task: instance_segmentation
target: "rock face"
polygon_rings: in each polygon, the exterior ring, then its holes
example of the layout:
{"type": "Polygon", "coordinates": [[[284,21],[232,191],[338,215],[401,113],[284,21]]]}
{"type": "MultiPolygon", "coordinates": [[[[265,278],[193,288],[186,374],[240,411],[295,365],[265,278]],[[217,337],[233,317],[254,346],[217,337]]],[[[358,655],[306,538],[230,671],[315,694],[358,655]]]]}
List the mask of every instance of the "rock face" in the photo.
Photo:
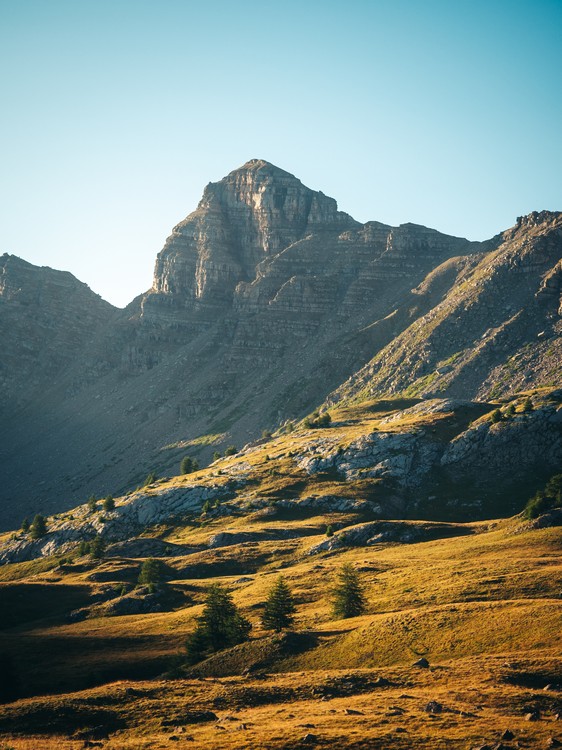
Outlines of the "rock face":
{"type": "Polygon", "coordinates": [[[485,243],[474,243],[410,223],[394,228],[374,221],[362,225],[338,210],[335,200],[306,187],[295,177],[263,160],[253,160],[207,188],[196,211],[175,227],[156,260],[153,287],[122,311],[113,309],[69,276],[4,256],[4,282],[0,281],[0,325],[7,334],[9,357],[2,371],[0,528],[14,527],[24,516],[72,508],[90,495],[117,494],[137,486],[150,471],[174,475],[186,451],[204,461],[231,442],[242,444],[288,419],[304,416],[333,391],[335,400],[365,390],[394,392],[412,385],[422,394],[441,384],[444,393],[461,397],[512,387],[496,373],[516,356],[518,384],[551,383],[559,357],[560,277],[560,214],[533,214],[502,236],[485,243]],[[189,442],[201,435],[209,436],[193,446],[189,442]]]}
{"type": "MultiPolygon", "coordinates": [[[[457,284],[451,286],[442,300],[403,331],[350,380],[335,393],[332,401],[366,392],[373,394],[405,392],[417,396],[447,395],[463,398],[491,398],[508,395],[538,385],[556,386],[562,380],[562,285],[562,213],[544,211],[519,218],[516,226],[504,232],[496,249],[476,257],[466,264],[457,284]]],[[[428,294],[438,270],[413,292],[423,298],[428,294]]]]}

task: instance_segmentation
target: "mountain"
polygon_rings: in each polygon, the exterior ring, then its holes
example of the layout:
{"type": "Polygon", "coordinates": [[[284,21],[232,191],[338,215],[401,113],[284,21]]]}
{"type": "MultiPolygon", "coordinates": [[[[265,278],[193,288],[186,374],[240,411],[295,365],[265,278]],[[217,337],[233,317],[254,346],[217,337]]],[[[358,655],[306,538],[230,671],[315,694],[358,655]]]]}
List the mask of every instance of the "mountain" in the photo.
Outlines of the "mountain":
{"type": "MultiPolygon", "coordinates": [[[[485,399],[509,395],[536,385],[558,386],[562,381],[562,213],[544,211],[519,218],[515,227],[503,233],[499,246],[494,250],[473,257],[456,284],[451,286],[442,300],[400,334],[339,390],[337,394],[347,396],[406,393],[410,395],[435,396],[446,394],[450,396],[485,399]]],[[[438,275],[448,268],[446,264],[428,277],[413,293],[423,299],[429,295],[438,275]]]]}
{"type": "Polygon", "coordinates": [[[0,328],[9,342],[9,358],[4,370],[0,436],[0,465],[3,475],[0,522],[4,529],[35,513],[67,510],[91,495],[118,494],[137,486],[150,471],[176,475],[181,457],[189,452],[203,462],[232,442],[239,446],[309,412],[319,404],[389,392],[464,397],[495,397],[560,380],[553,367],[559,365],[560,213],[531,214],[511,230],[480,244],[410,223],[394,228],[378,222],[360,223],[339,211],[335,200],[304,186],[296,177],[262,160],[252,160],[220,181],[207,186],[197,209],[175,227],[156,260],[153,287],[122,310],[112,308],[67,274],[35,268],[9,256],[3,267],[20,268],[19,280],[0,286],[0,328]],[[63,294],[54,279],[63,279],[76,292],[63,294]]]}

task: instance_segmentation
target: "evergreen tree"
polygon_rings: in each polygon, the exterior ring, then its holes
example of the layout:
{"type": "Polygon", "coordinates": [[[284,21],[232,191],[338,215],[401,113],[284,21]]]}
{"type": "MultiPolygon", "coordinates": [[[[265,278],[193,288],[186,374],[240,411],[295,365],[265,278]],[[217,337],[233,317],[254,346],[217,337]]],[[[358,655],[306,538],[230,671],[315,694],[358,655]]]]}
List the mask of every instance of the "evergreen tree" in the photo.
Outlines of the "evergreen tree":
{"type": "Polygon", "coordinates": [[[502,419],[502,413],[501,413],[500,409],[496,409],[492,412],[491,416],[491,420],[493,424],[498,423],[503,420],[502,419]]]}
{"type": "Polygon", "coordinates": [[[94,495],[93,495],[88,498],[87,505],[88,509],[90,513],[94,513],[97,509],[97,501],[94,495]]]}
{"type": "Polygon", "coordinates": [[[229,592],[219,584],[214,584],[209,588],[203,612],[199,618],[197,628],[187,639],[186,646],[189,663],[193,664],[210,654],[243,642],[248,639],[252,624],[239,613],[229,592]]]}
{"type": "Polygon", "coordinates": [[[154,585],[162,582],[164,571],[164,565],[160,560],[153,558],[147,558],[142,565],[138,580],[139,584],[144,585],[154,585]]]}
{"type": "Polygon", "coordinates": [[[235,445],[231,445],[226,448],[225,452],[225,456],[230,456],[235,455],[238,451],[236,446],[235,445]]]}
{"type": "Polygon", "coordinates": [[[531,398],[527,397],[523,403],[523,412],[529,412],[533,410],[533,403],[531,398]]]}
{"type": "Polygon", "coordinates": [[[87,540],[83,540],[79,542],[78,550],[79,556],[83,556],[90,553],[90,544],[87,540]]]}
{"type": "Polygon", "coordinates": [[[90,541],[88,551],[91,557],[95,559],[101,559],[104,557],[105,551],[106,546],[104,540],[99,536],[90,541]]]}
{"type": "Polygon", "coordinates": [[[180,470],[181,474],[186,475],[184,474],[189,474],[199,469],[199,464],[197,460],[198,459],[194,459],[189,456],[185,456],[182,460],[180,466],[180,470]]]}
{"type": "Polygon", "coordinates": [[[143,484],[143,486],[147,486],[153,483],[157,480],[157,476],[155,472],[150,472],[152,473],[149,473],[145,480],[143,484]]]}
{"type": "Polygon", "coordinates": [[[41,514],[37,514],[34,519],[30,527],[30,535],[32,539],[38,539],[43,536],[47,530],[47,526],[45,518],[41,514]]]}
{"type": "Polygon", "coordinates": [[[216,461],[221,458],[221,453],[217,451],[214,451],[212,457],[213,461],[216,461]]]}
{"type": "Polygon", "coordinates": [[[328,524],[326,528],[326,532],[325,532],[327,537],[331,537],[334,535],[334,531],[332,525],[328,524]]]}
{"type": "Polygon", "coordinates": [[[269,591],[262,616],[262,623],[265,629],[274,630],[277,632],[292,626],[294,619],[295,606],[290,589],[283,576],[280,575],[275,583],[269,591]]]}
{"type": "Polygon", "coordinates": [[[103,502],[103,510],[109,512],[115,509],[115,501],[112,495],[107,495],[103,502]]]}
{"type": "Polygon", "coordinates": [[[30,527],[30,523],[28,519],[26,518],[24,518],[21,525],[21,530],[25,532],[29,531],[30,527]]]}
{"type": "Polygon", "coordinates": [[[344,563],[338,574],[338,580],[333,592],[333,613],[335,618],[346,618],[358,616],[364,612],[366,607],[366,602],[359,576],[356,571],[350,563],[344,563]]]}

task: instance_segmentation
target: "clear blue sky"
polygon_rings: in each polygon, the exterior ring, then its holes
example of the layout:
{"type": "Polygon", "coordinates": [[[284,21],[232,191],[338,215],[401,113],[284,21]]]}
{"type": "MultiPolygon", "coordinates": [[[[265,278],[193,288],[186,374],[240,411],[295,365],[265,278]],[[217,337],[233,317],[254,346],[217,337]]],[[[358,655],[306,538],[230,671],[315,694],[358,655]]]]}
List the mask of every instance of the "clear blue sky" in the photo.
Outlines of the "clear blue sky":
{"type": "Polygon", "coordinates": [[[15,253],[34,263],[69,270],[112,303],[123,305],[150,286],[154,259],[174,225],[195,208],[204,187],[253,157],[267,159],[338,200],[339,206],[359,220],[379,220],[395,225],[409,220],[472,239],[484,239],[513,224],[517,215],[543,208],[562,210],[562,0],[358,0],[216,1],[206,4],[184,0],[0,0],[0,252],[15,253]]]}

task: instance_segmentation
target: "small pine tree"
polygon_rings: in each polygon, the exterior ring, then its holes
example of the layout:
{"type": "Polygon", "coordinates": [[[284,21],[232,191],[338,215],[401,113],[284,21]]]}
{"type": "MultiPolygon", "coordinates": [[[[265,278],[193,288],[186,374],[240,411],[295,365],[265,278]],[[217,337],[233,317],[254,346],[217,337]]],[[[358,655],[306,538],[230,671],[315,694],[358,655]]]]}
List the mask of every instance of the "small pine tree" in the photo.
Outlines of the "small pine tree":
{"type": "Polygon", "coordinates": [[[97,509],[97,501],[94,495],[92,495],[88,498],[87,502],[87,506],[90,513],[94,513],[97,509]]]}
{"type": "Polygon", "coordinates": [[[32,539],[36,540],[45,535],[47,531],[47,527],[46,520],[41,514],[37,514],[34,519],[30,527],[30,535],[32,539]]]}
{"type": "Polygon", "coordinates": [[[506,417],[510,418],[511,417],[515,414],[515,405],[512,403],[510,403],[507,408],[505,412],[506,417]]]}
{"type": "Polygon", "coordinates": [[[104,557],[105,551],[106,546],[104,540],[99,536],[90,541],[89,546],[88,552],[93,559],[101,559],[104,557]]]}
{"type": "Polygon", "coordinates": [[[225,452],[225,456],[229,456],[234,455],[238,452],[237,448],[235,445],[231,445],[226,448],[225,452]]]}
{"type": "Polygon", "coordinates": [[[188,638],[186,642],[187,657],[190,664],[194,664],[212,653],[230,647],[247,640],[251,629],[251,623],[239,613],[229,592],[219,584],[213,584],[209,589],[202,615],[198,619],[198,624],[195,630],[188,638]]]}
{"type": "Polygon", "coordinates": [[[180,467],[181,474],[186,475],[184,474],[189,474],[198,470],[199,466],[197,459],[194,459],[189,456],[185,456],[182,460],[180,467]]]}
{"type": "Polygon", "coordinates": [[[277,632],[292,626],[294,620],[295,604],[290,589],[283,576],[280,575],[275,583],[271,588],[268,594],[261,620],[264,628],[268,630],[273,630],[277,632]]]}
{"type": "Polygon", "coordinates": [[[164,565],[160,560],[153,558],[148,558],[142,564],[138,580],[138,583],[142,585],[155,585],[162,582],[164,573],[164,565]]]}
{"type": "Polygon", "coordinates": [[[115,501],[112,495],[107,495],[103,501],[103,510],[109,512],[115,509],[115,501]]]}
{"type": "Polygon", "coordinates": [[[491,415],[491,422],[494,424],[498,423],[502,421],[502,414],[499,408],[493,411],[491,415]]]}
{"type": "Polygon", "coordinates": [[[356,571],[350,563],[344,563],[338,574],[338,581],[333,591],[333,614],[336,619],[354,617],[364,613],[366,606],[366,602],[359,576],[356,571]]]}
{"type": "Polygon", "coordinates": [[[529,412],[533,410],[533,403],[531,398],[527,397],[524,402],[523,405],[523,412],[529,412]]]}
{"type": "Polygon", "coordinates": [[[216,461],[222,457],[220,452],[216,451],[214,451],[212,457],[213,461],[216,461]]]}
{"type": "Polygon", "coordinates": [[[79,543],[78,550],[79,556],[84,556],[90,553],[90,543],[87,541],[83,540],[79,543]]]}
{"type": "Polygon", "coordinates": [[[155,482],[157,478],[157,476],[154,472],[150,472],[152,473],[149,473],[145,480],[143,484],[143,486],[147,486],[155,482]]]}
{"type": "Polygon", "coordinates": [[[25,532],[29,531],[30,527],[30,523],[28,519],[26,518],[24,518],[21,525],[21,529],[24,533],[25,532]]]}
{"type": "Polygon", "coordinates": [[[327,537],[331,537],[334,535],[334,531],[332,525],[328,524],[326,528],[326,532],[325,532],[327,537]]]}
{"type": "Polygon", "coordinates": [[[206,500],[202,507],[202,513],[207,514],[205,513],[209,513],[212,508],[212,504],[211,504],[210,500],[206,500]]]}

